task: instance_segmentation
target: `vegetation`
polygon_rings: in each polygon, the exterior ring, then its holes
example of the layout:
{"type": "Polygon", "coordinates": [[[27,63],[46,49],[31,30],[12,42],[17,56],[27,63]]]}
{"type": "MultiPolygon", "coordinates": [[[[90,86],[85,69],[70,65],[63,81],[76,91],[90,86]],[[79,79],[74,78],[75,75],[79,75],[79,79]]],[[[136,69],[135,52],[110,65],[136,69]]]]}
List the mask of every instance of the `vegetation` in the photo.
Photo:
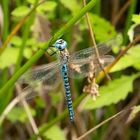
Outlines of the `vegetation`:
{"type": "MultiPolygon", "coordinates": [[[[96,0],[50,0],[46,1],[36,0],[2,0],[0,4],[0,53],[0,139],[4,140],[11,139],[21,139],[54,140],[58,139],[63,140],[78,140],[82,139],[89,140],[127,140],[140,139],[140,121],[139,117],[140,105],[140,85],[140,71],[140,23],[139,6],[140,2],[137,0],[116,0],[112,1],[96,0]],[[59,37],[66,40],[68,44],[68,49],[71,55],[76,51],[84,49],[94,45],[96,50],[96,44],[98,44],[114,38],[116,39],[112,46],[110,54],[115,58],[111,64],[103,69],[102,64],[99,64],[102,70],[96,77],[96,84],[93,76],[89,83],[89,79],[70,79],[73,103],[75,114],[75,120],[74,124],[70,123],[67,110],[63,85],[56,85],[60,80],[58,76],[54,75],[54,79],[49,79],[53,81],[53,90],[49,90],[47,85],[42,87],[36,79],[28,82],[29,87],[28,92],[35,94],[35,92],[39,95],[27,101],[23,98],[18,98],[22,95],[27,94],[26,85],[19,80],[26,71],[45,64],[51,63],[57,59],[56,55],[51,55],[55,50],[51,47],[59,37]],[[85,92],[85,86],[89,87],[90,83],[97,90],[95,94],[85,92]],[[99,90],[97,85],[99,85],[99,90]]],[[[99,52],[95,50],[97,58],[99,52]]]]}

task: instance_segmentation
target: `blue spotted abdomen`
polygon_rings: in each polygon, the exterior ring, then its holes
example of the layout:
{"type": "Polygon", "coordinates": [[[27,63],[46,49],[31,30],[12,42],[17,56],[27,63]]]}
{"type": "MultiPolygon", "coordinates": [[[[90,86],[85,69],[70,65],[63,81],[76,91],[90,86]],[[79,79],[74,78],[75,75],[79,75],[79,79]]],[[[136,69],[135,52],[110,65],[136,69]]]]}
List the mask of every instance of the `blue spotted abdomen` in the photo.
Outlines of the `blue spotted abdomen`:
{"type": "Polygon", "coordinates": [[[72,104],[72,100],[71,95],[69,82],[68,77],[68,73],[67,64],[65,64],[62,66],[62,70],[61,71],[63,76],[65,89],[66,93],[66,99],[69,113],[71,123],[72,122],[74,121],[74,113],[72,104]]]}

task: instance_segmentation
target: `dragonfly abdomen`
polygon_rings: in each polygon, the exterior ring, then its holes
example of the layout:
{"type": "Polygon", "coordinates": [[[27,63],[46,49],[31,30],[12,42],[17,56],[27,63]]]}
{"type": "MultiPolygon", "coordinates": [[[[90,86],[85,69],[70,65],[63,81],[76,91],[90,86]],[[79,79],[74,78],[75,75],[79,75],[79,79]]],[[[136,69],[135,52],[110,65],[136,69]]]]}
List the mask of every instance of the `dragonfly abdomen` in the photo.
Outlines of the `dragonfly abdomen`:
{"type": "Polygon", "coordinates": [[[71,123],[72,122],[74,121],[74,113],[72,103],[71,93],[70,88],[68,77],[68,73],[67,64],[64,64],[62,67],[62,73],[64,81],[64,83],[66,94],[66,99],[69,113],[71,123]]]}

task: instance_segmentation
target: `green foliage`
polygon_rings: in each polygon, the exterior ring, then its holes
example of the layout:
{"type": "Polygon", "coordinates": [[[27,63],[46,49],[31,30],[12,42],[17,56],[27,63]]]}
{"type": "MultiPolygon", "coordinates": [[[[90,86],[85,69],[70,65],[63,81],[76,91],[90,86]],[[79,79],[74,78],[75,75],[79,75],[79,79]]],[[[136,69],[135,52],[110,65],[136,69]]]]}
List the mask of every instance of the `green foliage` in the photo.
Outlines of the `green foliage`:
{"type": "MultiPolygon", "coordinates": [[[[140,15],[134,14],[137,0],[132,2],[129,10],[127,10],[128,15],[123,15],[115,27],[113,22],[116,17],[112,9],[116,7],[114,6],[108,8],[107,1],[106,2],[99,0],[98,1],[92,0],[87,2],[87,6],[83,8],[82,1],[76,0],[48,0],[39,6],[28,18],[24,24],[8,44],[6,49],[0,57],[0,88],[2,88],[0,91],[0,112],[1,114],[12,97],[12,94],[17,90],[11,90],[18,78],[34,64],[35,66],[51,62],[54,58],[43,54],[47,51],[48,54],[52,54],[52,52],[57,50],[48,49],[57,39],[63,37],[68,43],[71,54],[76,50],[80,50],[93,45],[89,32],[89,29],[86,21],[84,17],[86,12],[90,12],[89,16],[97,44],[119,35],[116,30],[124,32],[124,37],[114,42],[111,54],[118,56],[120,49],[120,43],[123,39],[126,44],[127,42],[127,31],[131,42],[133,41],[134,33],[134,29],[140,22],[140,15]],[[11,66],[15,66],[15,72],[10,80],[8,78],[12,76],[9,74],[9,68],[11,71],[11,66]],[[95,3],[97,4],[95,8],[93,8],[95,3]],[[133,20],[134,24],[132,26],[131,24],[133,20]],[[125,22],[126,19],[126,27],[124,26],[125,22]],[[68,19],[74,16],[71,20],[68,19]],[[101,11],[105,9],[104,13],[101,11]],[[23,63],[24,65],[20,68],[23,63]]],[[[82,126],[86,126],[89,130],[88,124],[96,124],[104,118],[113,113],[119,111],[117,103],[124,107],[130,102],[126,99],[130,91],[133,93],[133,81],[139,76],[140,66],[140,43],[129,49],[129,50],[111,70],[111,75],[113,80],[106,85],[101,85],[105,83],[100,83],[100,90],[99,88],[100,95],[95,102],[92,100],[91,95],[87,96],[87,93],[82,93],[82,88],[86,82],[82,79],[78,81],[71,81],[77,83],[72,87],[71,85],[72,93],[74,98],[73,103],[75,109],[83,100],[84,104],[81,104],[82,110],[89,110],[109,106],[104,109],[108,113],[99,118],[97,112],[92,111],[94,115],[90,114],[90,121],[80,112],[76,117],[76,128],[70,127],[69,129],[68,118],[68,111],[63,100],[64,96],[61,92],[61,89],[50,91],[45,90],[41,87],[37,92],[41,92],[42,95],[45,91],[49,94],[49,98],[45,99],[37,98],[30,105],[37,109],[35,110],[31,109],[32,116],[35,116],[35,121],[40,129],[38,133],[46,139],[58,139],[65,140],[66,138],[63,131],[67,132],[68,136],[76,133],[82,131],[82,126]],[[82,123],[80,128],[77,123],[79,118],[82,123]],[[123,75],[124,72],[126,74],[130,72],[133,75],[123,75]],[[54,125],[59,122],[59,126],[54,125]],[[126,69],[132,67],[134,69],[126,69]]],[[[2,34],[0,34],[3,38],[2,43],[6,39],[8,34],[16,25],[18,20],[22,18],[29,13],[33,6],[41,1],[38,0],[21,0],[17,1],[13,0],[15,3],[8,5],[8,0],[2,2],[4,6],[4,26],[2,26],[2,34]],[[13,11],[10,14],[9,11],[13,11]]],[[[24,128],[24,122],[28,121],[28,117],[22,107],[16,107],[5,117],[9,120],[8,123],[13,122],[13,125],[17,125],[16,121],[21,121],[24,128]]],[[[128,119],[128,122],[133,120],[139,111],[139,105],[133,109],[128,119]]],[[[106,127],[101,130],[97,131],[96,135],[93,139],[97,140],[106,133],[107,127],[106,127]]],[[[8,124],[3,121],[4,127],[8,124]]],[[[20,84],[23,89],[25,85],[20,84]]],[[[127,47],[127,43],[126,46],[121,46],[121,48],[127,47]]],[[[37,85],[34,89],[39,89],[37,85]]],[[[121,6],[124,2],[120,1],[121,6]]],[[[136,92],[134,96],[138,96],[136,92]]],[[[131,100],[133,103],[133,95],[131,100]]],[[[132,134],[131,128],[129,128],[132,134]]]]}
{"type": "Polygon", "coordinates": [[[36,0],[27,0],[27,2],[29,2],[31,4],[35,4],[36,2],[36,0]]]}
{"type": "Polygon", "coordinates": [[[130,6],[128,10],[128,13],[125,25],[124,34],[124,43],[125,45],[128,41],[128,37],[127,33],[130,27],[131,27],[132,21],[132,16],[135,12],[138,0],[132,0],[130,6]]]}
{"type": "Polygon", "coordinates": [[[35,100],[38,107],[40,108],[44,108],[45,106],[45,102],[43,102],[41,98],[38,98],[35,100]]]}
{"type": "Polygon", "coordinates": [[[135,46],[130,49],[129,49],[128,53],[123,56],[119,61],[111,70],[111,72],[119,71],[131,66],[137,68],[135,69],[140,70],[140,54],[139,56],[140,52],[140,45],[137,45],[135,46]]]}
{"type": "Polygon", "coordinates": [[[137,32],[137,34],[139,34],[138,31],[135,31],[135,29],[138,25],[139,27],[140,21],[140,15],[138,15],[134,14],[132,17],[132,22],[133,20],[134,24],[132,24],[128,31],[128,33],[127,33],[129,37],[129,41],[130,39],[131,43],[134,37],[134,33],[135,34],[134,32],[137,32]]]}
{"type": "Polygon", "coordinates": [[[18,55],[19,50],[17,48],[13,48],[9,47],[11,48],[6,48],[5,52],[1,55],[0,60],[0,69],[4,69],[3,68],[11,66],[11,65],[16,63],[18,55]]]}
{"type": "Polygon", "coordinates": [[[62,140],[66,140],[66,138],[63,131],[58,127],[58,126],[54,125],[43,134],[44,138],[52,140],[57,140],[55,139],[62,140]]]}
{"type": "Polygon", "coordinates": [[[20,46],[22,42],[22,38],[18,36],[14,36],[11,40],[10,44],[11,43],[14,47],[19,47],[20,46]]]}
{"type": "MultiPolygon", "coordinates": [[[[110,39],[117,35],[117,33],[115,29],[111,23],[105,19],[95,14],[89,13],[89,16],[90,20],[95,36],[97,42],[102,42],[110,39]]],[[[86,29],[88,29],[87,23],[85,22],[81,22],[80,24],[80,28],[82,31],[86,29]]]]}
{"type": "Polygon", "coordinates": [[[126,76],[122,76],[121,78],[117,79],[116,79],[112,81],[107,85],[103,86],[101,86],[99,90],[100,96],[96,98],[98,99],[95,101],[94,102],[90,95],[87,97],[86,102],[85,101],[81,108],[83,108],[85,110],[89,109],[93,109],[100,108],[104,106],[108,106],[112,104],[118,103],[120,100],[124,100],[127,97],[128,93],[132,91],[133,87],[133,82],[135,78],[139,76],[139,74],[134,74],[136,75],[126,76]]]}
{"type": "Polygon", "coordinates": [[[134,14],[132,17],[132,21],[136,23],[136,24],[140,24],[140,15],[138,15],[134,14]]]}
{"type": "MultiPolygon", "coordinates": [[[[7,118],[7,119],[14,123],[14,122],[19,121],[23,123],[27,121],[28,121],[28,117],[24,109],[22,108],[24,107],[15,107],[8,113],[7,118]]],[[[35,110],[31,109],[30,110],[32,115],[35,116],[36,113],[35,110]]]]}
{"type": "Polygon", "coordinates": [[[62,96],[62,92],[56,92],[58,93],[54,92],[50,92],[50,96],[52,100],[52,105],[56,106],[60,101],[61,98],[61,101],[63,97],[62,96]]]}
{"type": "Polygon", "coordinates": [[[45,2],[42,6],[41,4],[37,9],[38,12],[44,12],[49,11],[50,12],[54,11],[57,5],[58,4],[54,1],[49,1],[45,2]]]}
{"type": "Polygon", "coordinates": [[[78,11],[82,8],[81,7],[78,2],[79,1],[73,0],[66,0],[68,1],[64,0],[60,0],[61,3],[72,12],[73,16],[74,15],[78,12],[80,12],[78,11]]]}
{"type": "Polygon", "coordinates": [[[13,10],[11,14],[16,17],[20,17],[20,18],[25,16],[25,14],[26,16],[28,12],[29,14],[30,9],[26,6],[19,6],[21,7],[17,7],[17,8],[13,10]]]}
{"type": "Polygon", "coordinates": [[[108,40],[113,37],[117,35],[117,34],[114,27],[112,26],[110,22],[106,20],[101,17],[97,16],[98,15],[92,14],[90,13],[89,15],[91,23],[92,23],[94,33],[95,33],[96,40],[100,42],[102,42],[106,40],[108,40]]]}

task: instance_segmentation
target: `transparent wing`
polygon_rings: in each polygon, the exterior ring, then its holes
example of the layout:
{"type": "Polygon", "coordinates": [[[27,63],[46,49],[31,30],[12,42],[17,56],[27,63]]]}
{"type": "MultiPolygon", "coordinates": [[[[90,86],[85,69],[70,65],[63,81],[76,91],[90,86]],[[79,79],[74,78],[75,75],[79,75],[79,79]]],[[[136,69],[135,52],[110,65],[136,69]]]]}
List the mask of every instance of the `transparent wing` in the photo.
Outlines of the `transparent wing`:
{"type": "MultiPolygon", "coordinates": [[[[101,69],[98,63],[98,61],[95,54],[95,50],[92,46],[91,48],[89,48],[78,51],[71,55],[70,59],[69,60],[69,76],[73,78],[82,78],[88,76],[89,72],[93,71],[93,66],[96,73],[97,73],[102,70],[101,69]]],[[[110,51],[113,45],[115,45],[119,46],[121,43],[121,37],[119,36],[116,37],[110,40],[105,42],[98,45],[97,46],[100,56],[100,61],[101,61],[103,66],[105,67],[111,63],[114,59],[113,56],[108,55],[104,55],[106,54],[110,51]]]]}
{"type": "MultiPolygon", "coordinates": [[[[69,65],[68,69],[69,77],[76,78],[76,79],[83,78],[88,76],[90,72],[95,73],[97,74],[100,70],[101,72],[101,69],[97,59],[94,55],[92,57],[92,55],[86,58],[74,60],[71,60],[68,65],[69,65]]],[[[110,55],[103,55],[105,56],[100,56],[100,62],[102,63],[103,67],[105,67],[111,63],[114,59],[114,57],[110,55]]]]}
{"type": "MultiPolygon", "coordinates": [[[[97,45],[97,46],[99,53],[101,56],[106,54],[111,50],[112,46],[116,45],[117,46],[118,46],[122,43],[121,38],[122,37],[118,36],[102,43],[97,45]]],[[[71,56],[71,60],[74,60],[86,58],[90,56],[95,56],[95,51],[94,47],[90,47],[90,48],[83,49],[72,54],[71,56]]]]}
{"type": "Polygon", "coordinates": [[[37,81],[35,82],[34,82],[26,87],[22,90],[18,97],[21,98],[26,98],[24,99],[28,100],[36,96],[37,96],[41,89],[41,81],[37,81]]]}
{"type": "Polygon", "coordinates": [[[60,70],[59,66],[60,68],[60,62],[58,61],[57,61],[44,65],[38,66],[33,69],[28,70],[25,74],[21,76],[21,77],[18,81],[18,82],[23,83],[29,83],[37,80],[50,79],[50,77],[54,76],[54,74],[58,73],[58,75],[60,70]]]}
{"type": "Polygon", "coordinates": [[[60,61],[55,61],[57,62],[48,63],[50,64],[40,66],[26,72],[18,81],[19,84],[24,86],[24,87],[26,86],[28,90],[24,89],[23,90],[27,92],[29,92],[28,95],[28,99],[33,97],[37,95],[35,91],[41,86],[44,86],[42,87],[48,90],[48,91],[54,89],[58,86],[62,79],[61,80],[60,69],[60,65],[62,65],[58,62],[60,61]]]}

